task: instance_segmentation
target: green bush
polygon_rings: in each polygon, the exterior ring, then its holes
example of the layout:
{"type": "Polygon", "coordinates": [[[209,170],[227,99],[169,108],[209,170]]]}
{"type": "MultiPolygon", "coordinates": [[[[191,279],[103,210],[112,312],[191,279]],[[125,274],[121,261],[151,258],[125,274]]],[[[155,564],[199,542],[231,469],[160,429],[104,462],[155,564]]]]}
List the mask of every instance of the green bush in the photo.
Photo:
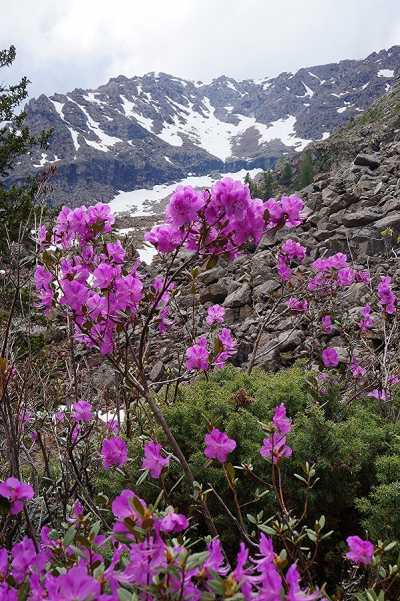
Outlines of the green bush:
{"type": "Polygon", "coordinates": [[[400,522],[399,518],[400,510],[400,442],[397,438],[391,450],[392,455],[387,454],[377,458],[375,462],[377,485],[373,487],[368,496],[361,498],[356,501],[356,506],[363,516],[363,525],[373,539],[400,539],[400,522]]]}
{"type": "MultiPolygon", "coordinates": [[[[400,432],[399,426],[382,418],[375,400],[369,398],[346,406],[334,394],[318,402],[314,399],[308,384],[308,377],[301,367],[296,367],[273,374],[255,370],[251,376],[231,366],[182,387],[174,403],[164,408],[166,419],[191,466],[196,480],[209,490],[208,503],[216,524],[228,549],[235,549],[238,538],[238,531],[212,490],[216,491],[233,513],[234,507],[231,492],[225,480],[222,467],[215,462],[208,464],[203,455],[204,437],[209,426],[218,427],[237,441],[237,448],[230,456],[238,482],[239,503],[248,504],[242,512],[256,514],[263,509],[265,518],[275,513],[277,509],[273,494],[266,494],[254,502],[255,493],[266,490],[255,478],[254,473],[266,482],[271,482],[271,465],[258,454],[264,435],[261,424],[270,422],[275,407],[282,402],[286,403],[288,414],[294,421],[294,428],[287,440],[293,451],[292,459],[282,462],[282,477],[287,496],[287,505],[295,514],[300,515],[304,501],[304,490],[293,474],[301,473],[305,462],[315,463],[319,482],[310,494],[308,524],[312,525],[315,519],[325,514],[328,529],[333,529],[338,543],[350,534],[363,533],[363,527],[378,514],[382,520],[386,510],[384,500],[372,495],[386,464],[383,460],[389,446],[393,444],[400,432]],[[252,463],[253,476],[239,464],[252,463]],[[356,504],[355,498],[367,498],[371,501],[361,501],[356,504]],[[361,509],[364,519],[361,523],[361,509]]],[[[128,471],[128,480],[117,474],[101,476],[100,486],[110,497],[123,487],[131,487],[148,500],[155,500],[160,492],[159,483],[149,478],[136,485],[141,473],[142,444],[137,438],[130,441],[130,457],[135,457],[128,471]]],[[[181,475],[179,465],[174,461],[165,475],[165,481],[161,482],[167,502],[184,512],[189,512],[192,501],[188,487],[183,479],[175,486],[181,475]]],[[[327,572],[335,561],[340,562],[343,548],[337,548],[333,559],[331,544],[330,557],[326,559],[327,572]]],[[[393,510],[398,499],[398,489],[393,491],[387,511],[393,510]]],[[[385,472],[398,479],[398,462],[385,472]]],[[[164,437],[157,431],[153,433],[161,443],[164,437]]],[[[205,532],[199,519],[200,533],[205,532]]]]}

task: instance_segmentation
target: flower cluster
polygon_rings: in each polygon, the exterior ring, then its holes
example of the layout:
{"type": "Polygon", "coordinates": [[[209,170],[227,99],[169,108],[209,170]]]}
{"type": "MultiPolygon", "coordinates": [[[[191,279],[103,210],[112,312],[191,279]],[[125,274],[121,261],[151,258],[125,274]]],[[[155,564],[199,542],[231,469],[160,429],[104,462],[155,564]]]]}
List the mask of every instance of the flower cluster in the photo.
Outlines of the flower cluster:
{"type": "Polygon", "coordinates": [[[261,456],[272,461],[273,464],[277,464],[284,457],[289,458],[292,454],[292,450],[286,443],[286,437],[292,428],[292,423],[286,414],[286,408],[284,404],[281,404],[276,407],[272,421],[274,432],[268,437],[264,438],[260,452],[261,456]]]}
{"type": "Polygon", "coordinates": [[[160,253],[170,253],[182,246],[188,250],[203,255],[217,255],[224,254],[233,258],[245,243],[252,241],[257,245],[265,231],[285,226],[291,228],[301,223],[300,213],[304,206],[303,201],[295,196],[283,197],[279,200],[271,199],[266,202],[251,198],[249,187],[230,178],[224,178],[214,184],[211,191],[198,192],[189,186],[179,187],[171,197],[166,212],[167,222],[153,227],[151,231],[145,235],[145,239],[153,244],[160,253]]]}
{"type": "Polygon", "coordinates": [[[111,503],[115,520],[112,532],[95,534],[89,537],[84,535],[87,519],[80,506],[71,519],[74,529],[64,537],[46,527],[42,528],[39,542],[35,544],[26,536],[9,551],[0,547],[0,599],[15,601],[23,596],[26,601],[61,601],[65,600],[94,601],[118,601],[122,598],[134,597],[144,601],[159,598],[158,592],[162,589],[170,600],[199,601],[203,597],[212,600],[222,598],[218,591],[225,591],[224,598],[265,599],[272,601],[310,601],[322,598],[319,590],[309,591],[302,589],[300,575],[296,564],[291,565],[284,571],[274,550],[272,540],[261,534],[256,555],[251,556],[247,547],[242,542],[232,569],[226,564],[220,540],[216,538],[209,542],[204,552],[195,554],[185,544],[185,539],[167,538],[186,531],[190,520],[170,507],[164,514],[157,513],[132,491],[125,489],[111,503]],[[75,533],[80,529],[79,538],[75,533]]]}
{"type": "Polygon", "coordinates": [[[19,513],[23,510],[25,502],[32,499],[34,495],[33,488],[28,484],[24,483],[13,477],[9,477],[4,482],[0,482],[0,496],[7,500],[10,505],[9,511],[11,515],[15,515],[19,513]]]}
{"type": "Polygon", "coordinates": [[[125,252],[119,240],[106,242],[104,236],[111,233],[114,219],[109,206],[101,203],[88,208],[82,207],[72,210],[65,206],[59,214],[54,230],[45,237],[61,254],[61,259],[57,260],[56,254],[50,255],[49,251],[43,255],[44,265],[38,265],[35,272],[35,282],[41,303],[47,312],[58,302],[65,307],[74,317],[76,338],[90,347],[98,347],[103,354],[108,354],[113,350],[114,338],[118,325],[134,318],[141,300],[143,284],[135,266],[128,271],[124,264],[125,252]]]}
{"type": "Polygon", "coordinates": [[[213,330],[210,333],[210,339],[205,335],[198,337],[195,341],[186,351],[186,366],[189,371],[196,370],[206,371],[212,367],[222,368],[225,364],[235,353],[237,344],[229,328],[223,327],[216,329],[215,326],[221,326],[224,322],[224,308],[219,305],[213,305],[208,310],[206,320],[207,325],[213,330]]]}

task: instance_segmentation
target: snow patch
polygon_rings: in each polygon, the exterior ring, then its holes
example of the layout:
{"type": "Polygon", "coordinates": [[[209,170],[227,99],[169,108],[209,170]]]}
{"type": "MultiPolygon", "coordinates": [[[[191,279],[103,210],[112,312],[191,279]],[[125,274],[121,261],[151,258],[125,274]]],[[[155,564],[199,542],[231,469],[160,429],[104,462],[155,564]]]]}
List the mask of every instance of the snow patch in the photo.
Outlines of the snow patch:
{"type": "Polygon", "coordinates": [[[337,113],[342,113],[346,111],[348,107],[349,106],[345,106],[337,109],[337,113]]]}
{"type": "MultiPolygon", "coordinates": [[[[178,185],[189,185],[196,188],[203,188],[212,186],[214,182],[221,178],[219,175],[213,176],[207,175],[205,176],[189,176],[177,182],[166,184],[159,184],[150,189],[139,189],[127,192],[120,191],[109,204],[111,209],[116,213],[126,212],[130,212],[136,216],[153,215],[152,204],[159,202],[172,194],[178,185]]],[[[229,177],[243,181],[248,171],[251,178],[263,170],[258,168],[249,171],[243,169],[237,172],[221,174],[221,177],[229,177]]],[[[119,230],[119,233],[126,233],[132,229],[127,227],[125,230],[119,230]]]]}
{"type": "Polygon", "coordinates": [[[121,99],[123,104],[123,108],[125,116],[129,118],[132,117],[144,128],[149,132],[153,133],[153,125],[154,121],[150,118],[146,118],[135,110],[135,103],[128,100],[125,96],[121,95],[121,99]]]}
{"type": "Polygon", "coordinates": [[[296,152],[302,150],[312,140],[308,140],[298,137],[295,131],[296,118],[290,114],[287,118],[278,120],[268,125],[258,123],[253,126],[259,131],[260,135],[259,143],[266,143],[279,138],[285,145],[295,147],[296,152]]]}
{"type": "Polygon", "coordinates": [[[314,94],[313,90],[303,82],[302,83],[305,89],[305,93],[304,96],[308,96],[308,97],[312,98],[314,94]]]}
{"type": "Polygon", "coordinates": [[[388,77],[392,78],[394,75],[394,70],[388,69],[382,69],[378,71],[377,76],[380,77],[388,77]]]}
{"type": "Polygon", "coordinates": [[[80,109],[84,114],[86,118],[88,127],[95,135],[100,141],[100,142],[85,139],[88,145],[92,146],[94,148],[103,152],[107,152],[109,148],[115,145],[116,143],[121,142],[121,139],[109,135],[100,128],[99,123],[94,120],[86,109],[77,103],[75,102],[80,109]]]}
{"type": "Polygon", "coordinates": [[[91,103],[96,103],[94,104],[102,105],[107,104],[103,101],[99,100],[93,92],[88,92],[88,94],[83,96],[84,99],[91,103]]]}

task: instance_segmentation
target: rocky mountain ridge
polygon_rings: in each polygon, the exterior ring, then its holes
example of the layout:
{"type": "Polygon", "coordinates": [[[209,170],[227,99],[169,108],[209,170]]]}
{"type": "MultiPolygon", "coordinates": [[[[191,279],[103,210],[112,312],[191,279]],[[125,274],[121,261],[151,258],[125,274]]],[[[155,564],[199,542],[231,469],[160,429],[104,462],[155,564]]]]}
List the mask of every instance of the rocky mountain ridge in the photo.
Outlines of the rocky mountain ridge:
{"type": "Polygon", "coordinates": [[[310,141],[327,138],[335,129],[366,110],[374,100],[389,91],[400,74],[400,45],[359,59],[301,69],[295,73],[283,73],[273,78],[239,81],[223,76],[206,83],[189,81],[161,73],[150,73],[141,77],[119,76],[93,90],[76,89],[68,94],[43,95],[30,101],[26,107],[28,125],[34,132],[51,127],[53,131],[48,151],[38,151],[22,159],[7,183],[16,183],[50,165],[57,167],[50,204],[66,203],[72,205],[90,201],[111,199],[118,191],[126,191],[184,178],[190,173],[200,175],[216,170],[231,171],[243,168],[270,167],[280,158],[302,150],[310,141]]]}

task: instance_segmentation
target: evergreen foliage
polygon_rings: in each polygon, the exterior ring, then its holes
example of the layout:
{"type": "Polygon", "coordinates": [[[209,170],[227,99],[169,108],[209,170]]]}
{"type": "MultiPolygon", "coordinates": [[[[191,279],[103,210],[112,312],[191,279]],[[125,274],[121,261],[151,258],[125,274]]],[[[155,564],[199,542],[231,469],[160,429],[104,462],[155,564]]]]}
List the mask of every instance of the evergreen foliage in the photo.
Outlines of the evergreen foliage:
{"type": "MultiPolygon", "coordinates": [[[[32,135],[25,123],[26,113],[18,110],[21,104],[26,98],[28,94],[27,89],[29,82],[25,76],[18,84],[5,86],[0,84],[0,123],[4,125],[0,129],[0,253],[6,253],[8,237],[11,241],[18,239],[21,226],[26,225],[31,217],[35,194],[38,187],[36,181],[28,181],[24,186],[14,186],[10,188],[5,185],[5,179],[9,174],[18,158],[28,153],[32,147],[38,145],[45,148],[50,132],[43,132],[38,136],[32,135]]],[[[0,51],[0,68],[6,68],[11,66],[17,54],[13,45],[8,49],[0,51]]]]}

